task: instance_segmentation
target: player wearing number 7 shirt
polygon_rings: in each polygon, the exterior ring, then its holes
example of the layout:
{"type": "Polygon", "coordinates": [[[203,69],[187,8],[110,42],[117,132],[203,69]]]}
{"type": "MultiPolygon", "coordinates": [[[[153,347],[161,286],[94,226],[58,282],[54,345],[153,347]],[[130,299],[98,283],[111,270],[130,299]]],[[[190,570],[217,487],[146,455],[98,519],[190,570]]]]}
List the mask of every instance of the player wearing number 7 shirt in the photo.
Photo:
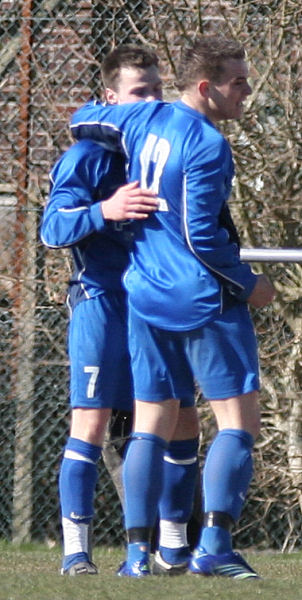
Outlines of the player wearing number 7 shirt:
{"type": "MultiPolygon", "coordinates": [[[[122,277],[129,261],[129,251],[133,238],[133,220],[145,219],[158,206],[153,192],[144,190],[135,182],[126,184],[125,159],[122,153],[112,153],[110,143],[104,148],[92,140],[82,140],[64,153],[52,170],[50,195],[44,212],[41,232],[43,243],[52,248],[70,247],[74,264],[74,271],[70,283],[68,297],[70,316],[68,338],[71,378],[71,426],[60,469],[59,486],[64,548],[61,574],[68,575],[97,574],[97,569],[91,559],[90,526],[93,516],[93,502],[97,476],[97,462],[101,453],[123,501],[119,473],[125,440],[131,428],[133,401],[133,392],[128,348],[126,295],[122,283],[122,277]],[[112,409],[115,413],[109,428],[110,438],[104,447],[104,435],[112,409]],[[118,453],[113,450],[118,445],[118,453]]],[[[187,565],[190,556],[186,533],[186,526],[190,516],[197,472],[197,457],[199,424],[193,396],[188,404],[188,398],[180,410],[181,422],[165,455],[165,486],[159,507],[160,527],[159,545],[163,554],[167,552],[175,564],[173,569],[179,572],[187,565]]],[[[106,91],[106,98],[109,103],[152,101],[162,96],[157,56],[152,49],[140,46],[121,45],[108,54],[101,65],[106,91]]]]}
{"type": "Polygon", "coordinates": [[[110,107],[88,104],[73,115],[72,130],[75,136],[115,141],[119,150],[124,150],[129,160],[129,181],[136,180],[159,196],[159,210],[137,225],[131,265],[124,279],[129,301],[129,333],[136,402],[134,430],[124,465],[124,480],[126,501],[125,520],[128,539],[127,559],[119,571],[119,575],[135,577],[149,574],[149,535],[154,522],[163,483],[163,455],[173,433],[179,410],[179,398],[189,397],[197,380],[216,417],[218,432],[208,452],[203,473],[204,524],[199,542],[189,566],[190,572],[209,575],[224,575],[236,578],[256,578],[257,574],[232,547],[231,528],[239,518],[252,474],[252,449],[260,424],[258,400],[259,380],[256,340],[247,304],[263,307],[273,299],[275,289],[265,276],[254,274],[249,265],[240,262],[238,237],[227,206],[234,170],[230,146],[217,127],[217,121],[241,118],[244,99],[251,93],[244,48],[236,41],[219,36],[204,36],[196,40],[183,51],[177,76],[181,99],[170,104],[161,102],[128,106],[110,107]]]}

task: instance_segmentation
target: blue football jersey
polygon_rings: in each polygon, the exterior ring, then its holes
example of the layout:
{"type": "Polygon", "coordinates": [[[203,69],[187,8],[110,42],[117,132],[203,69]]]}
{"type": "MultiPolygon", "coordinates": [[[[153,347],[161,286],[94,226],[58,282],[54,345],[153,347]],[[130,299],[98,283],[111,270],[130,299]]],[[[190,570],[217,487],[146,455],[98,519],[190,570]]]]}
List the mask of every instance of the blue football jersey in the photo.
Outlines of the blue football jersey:
{"type": "Polygon", "coordinates": [[[69,294],[72,307],[80,300],[93,297],[107,290],[123,290],[122,276],[129,262],[129,250],[133,240],[132,226],[130,221],[115,222],[104,220],[100,208],[100,202],[113,194],[119,186],[125,184],[125,159],[123,154],[110,152],[92,140],[84,140],[75,144],[66,151],[55,165],[50,175],[50,195],[44,211],[41,227],[41,238],[44,244],[51,248],[70,247],[73,256],[74,270],[70,283],[69,294]]]}
{"type": "Polygon", "coordinates": [[[123,148],[128,160],[129,181],[139,180],[142,187],[150,188],[158,195],[159,209],[144,222],[136,223],[135,241],[131,265],[125,277],[125,285],[129,295],[129,301],[136,312],[151,324],[163,329],[178,330],[194,329],[219,316],[232,302],[246,301],[257,281],[248,264],[240,263],[238,237],[228,210],[227,201],[230,194],[234,169],[230,146],[224,137],[206,117],[180,101],[170,103],[156,102],[116,106],[104,106],[91,101],[73,115],[71,128],[74,136],[78,138],[90,138],[101,142],[105,140],[119,150],[123,148]]]}

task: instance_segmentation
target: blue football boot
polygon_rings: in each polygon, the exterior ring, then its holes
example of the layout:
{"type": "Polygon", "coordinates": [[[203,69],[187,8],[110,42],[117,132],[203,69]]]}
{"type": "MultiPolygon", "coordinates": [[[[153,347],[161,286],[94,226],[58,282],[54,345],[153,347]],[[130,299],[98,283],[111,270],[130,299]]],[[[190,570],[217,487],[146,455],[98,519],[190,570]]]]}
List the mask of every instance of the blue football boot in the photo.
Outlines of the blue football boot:
{"type": "Polygon", "coordinates": [[[223,576],[233,578],[238,580],[251,579],[260,579],[256,572],[252,569],[239,553],[233,552],[217,555],[210,555],[202,548],[197,548],[194,552],[189,567],[189,572],[206,576],[223,576]]]}

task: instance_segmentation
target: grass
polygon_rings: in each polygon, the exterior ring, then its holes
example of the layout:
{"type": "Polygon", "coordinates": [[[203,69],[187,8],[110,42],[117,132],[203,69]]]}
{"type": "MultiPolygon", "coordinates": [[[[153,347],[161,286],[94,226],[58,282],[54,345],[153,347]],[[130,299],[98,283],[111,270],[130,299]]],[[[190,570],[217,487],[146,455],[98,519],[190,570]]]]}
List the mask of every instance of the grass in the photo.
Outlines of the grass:
{"type": "Polygon", "coordinates": [[[50,549],[41,545],[14,546],[3,541],[0,545],[0,600],[236,600],[242,598],[246,600],[255,600],[259,597],[263,600],[296,600],[301,597],[302,581],[302,552],[285,555],[269,553],[250,554],[244,553],[245,557],[264,578],[260,581],[248,581],[242,582],[221,578],[207,578],[185,575],[172,578],[162,577],[152,577],[141,580],[119,578],[115,576],[116,569],[123,557],[123,551],[118,549],[104,548],[95,549],[94,560],[99,568],[100,575],[91,577],[62,577],[58,575],[61,557],[59,548],[50,549]]]}

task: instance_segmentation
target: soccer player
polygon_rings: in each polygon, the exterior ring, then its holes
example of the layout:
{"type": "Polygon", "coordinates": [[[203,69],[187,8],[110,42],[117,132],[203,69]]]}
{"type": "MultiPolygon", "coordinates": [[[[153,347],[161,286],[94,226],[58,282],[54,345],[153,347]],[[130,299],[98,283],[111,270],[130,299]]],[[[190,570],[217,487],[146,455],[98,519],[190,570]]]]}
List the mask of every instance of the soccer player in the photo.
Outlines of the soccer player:
{"type": "MultiPolygon", "coordinates": [[[[60,469],[59,486],[64,544],[64,553],[61,573],[70,575],[97,574],[97,569],[91,560],[89,528],[93,515],[93,501],[97,477],[97,462],[101,454],[106,428],[112,409],[122,411],[122,418],[133,409],[133,390],[127,340],[127,312],[125,292],[122,285],[122,276],[128,264],[128,255],[133,239],[132,221],[144,219],[158,207],[154,192],[141,189],[136,182],[126,183],[124,154],[110,152],[110,142],[105,149],[94,141],[84,140],[67,149],[51,171],[51,192],[44,212],[41,230],[42,241],[50,248],[70,247],[73,256],[74,270],[70,283],[67,301],[70,311],[68,346],[71,371],[70,397],[72,410],[70,432],[60,469]]],[[[179,570],[185,553],[187,563],[189,554],[185,527],[190,515],[197,465],[198,419],[192,402],[188,408],[184,407],[182,425],[177,429],[165,463],[169,490],[162,497],[161,542],[172,546],[179,570]],[[179,446],[186,459],[186,464],[178,461],[179,446]]],[[[111,104],[144,101],[148,102],[162,97],[162,87],[156,54],[149,48],[125,45],[117,48],[105,57],[102,69],[107,103],[111,104]]]]}
{"type": "Polygon", "coordinates": [[[260,308],[272,302],[275,288],[265,276],[254,274],[249,265],[240,262],[239,241],[227,204],[231,189],[234,167],[230,146],[217,127],[220,120],[241,119],[244,101],[251,92],[244,49],[238,41],[218,35],[197,37],[183,52],[176,78],[181,98],[172,104],[161,102],[128,106],[104,107],[88,104],[73,115],[72,130],[76,137],[90,137],[102,142],[110,132],[119,147],[124,147],[129,159],[129,179],[156,192],[160,208],[142,223],[138,222],[131,264],[125,277],[129,303],[129,339],[135,390],[135,425],[124,464],[125,522],[128,538],[127,557],[119,571],[120,576],[140,577],[149,574],[149,542],[163,483],[163,455],[173,433],[179,410],[179,398],[189,397],[193,392],[195,376],[216,417],[218,431],[208,451],[203,472],[203,498],[204,522],[200,538],[189,566],[191,572],[203,575],[222,575],[242,579],[259,577],[240,555],[233,551],[231,531],[241,512],[253,471],[252,450],[260,425],[258,397],[259,387],[257,345],[248,305],[260,308]]]}

